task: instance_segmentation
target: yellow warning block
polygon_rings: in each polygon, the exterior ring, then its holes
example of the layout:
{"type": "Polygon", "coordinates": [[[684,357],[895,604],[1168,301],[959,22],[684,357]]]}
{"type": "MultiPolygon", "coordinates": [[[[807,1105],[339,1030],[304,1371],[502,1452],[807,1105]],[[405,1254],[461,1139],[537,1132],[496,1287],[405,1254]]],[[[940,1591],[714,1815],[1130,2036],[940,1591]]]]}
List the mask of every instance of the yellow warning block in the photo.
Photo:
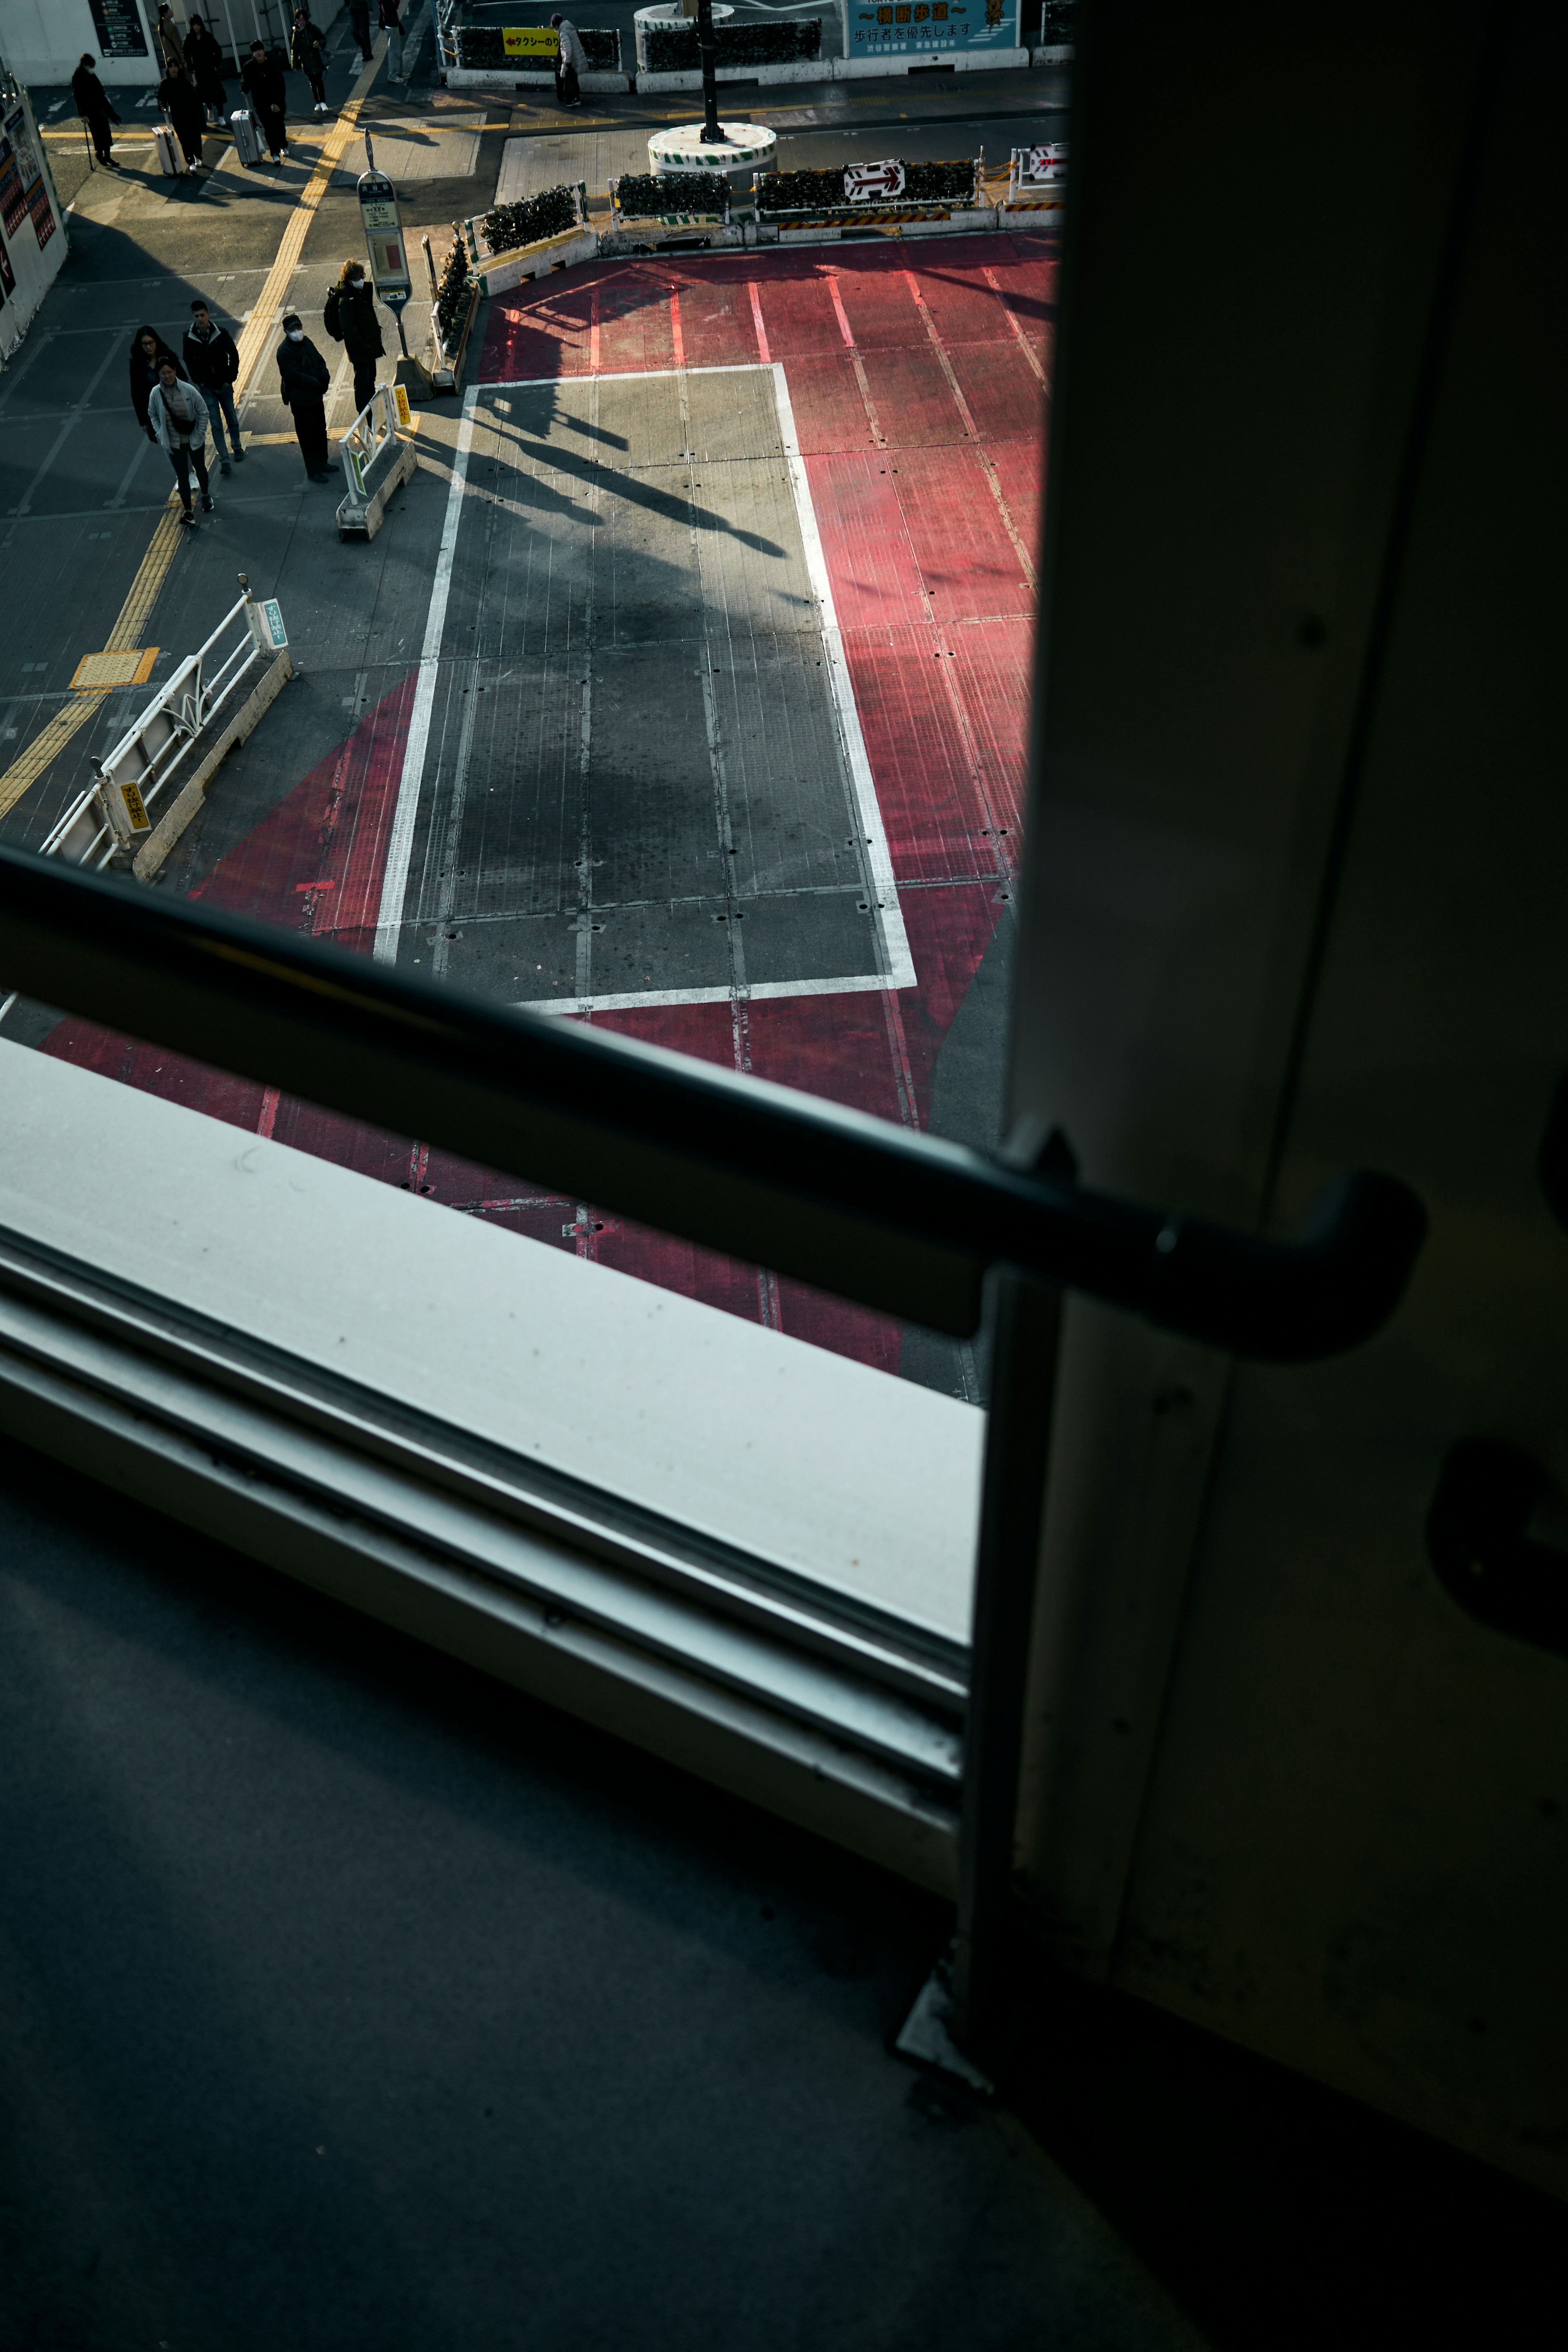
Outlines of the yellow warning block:
{"type": "Polygon", "coordinates": [[[149,829],[151,822],[135,782],[126,782],[119,787],[132,826],[138,831],[149,829]]]}
{"type": "Polygon", "coordinates": [[[410,406],[405,388],[401,384],[395,386],[395,398],[398,424],[403,426],[410,426],[412,422],[410,406]]]}
{"type": "Polygon", "coordinates": [[[150,678],[159,650],[157,646],[91,654],[81,659],[70,681],[72,689],[81,692],[106,692],[119,687],[144,683],[150,678]]]}

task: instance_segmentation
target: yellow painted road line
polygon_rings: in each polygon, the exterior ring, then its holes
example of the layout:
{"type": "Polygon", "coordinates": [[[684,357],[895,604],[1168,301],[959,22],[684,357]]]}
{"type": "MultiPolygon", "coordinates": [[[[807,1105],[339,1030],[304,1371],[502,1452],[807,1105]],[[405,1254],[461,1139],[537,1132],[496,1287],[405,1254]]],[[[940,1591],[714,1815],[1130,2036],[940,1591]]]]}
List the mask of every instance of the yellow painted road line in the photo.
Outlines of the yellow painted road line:
{"type": "MultiPolygon", "coordinates": [[[[265,352],[312,219],[340,159],[357,131],[359,113],[387,49],[387,36],[381,36],[345,106],[325,137],[311,174],[300,194],[249,322],[241,333],[236,397],[241,397],[265,352]]],[[[103,650],[122,653],[141,645],[183,534],[177,493],[173,491],[103,650]]],[[[91,691],[79,693],[56,714],[0,779],[0,820],[4,819],[79,731],[102,707],[101,696],[91,691]]]]}

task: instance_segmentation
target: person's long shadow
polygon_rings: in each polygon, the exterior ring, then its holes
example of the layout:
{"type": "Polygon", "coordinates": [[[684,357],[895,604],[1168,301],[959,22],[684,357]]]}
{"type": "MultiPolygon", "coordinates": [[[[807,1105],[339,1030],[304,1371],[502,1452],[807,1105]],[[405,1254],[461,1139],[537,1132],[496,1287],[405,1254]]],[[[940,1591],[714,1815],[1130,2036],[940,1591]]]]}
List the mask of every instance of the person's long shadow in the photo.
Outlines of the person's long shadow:
{"type": "MultiPolygon", "coordinates": [[[[555,414],[554,405],[541,429],[525,427],[489,413],[497,436],[515,442],[529,457],[547,462],[552,470],[595,488],[605,489],[667,520],[731,536],[752,551],[783,559],[790,552],[783,544],[738,527],[724,515],[697,504],[690,497],[666,492],[637,472],[621,468],[565,446],[550,436],[554,425],[576,422],[555,414]]],[[[624,449],[630,446],[623,437],[600,433],[598,437],[624,449]]],[[[561,499],[561,510],[587,517],[573,500],[561,499]]],[[[529,469],[526,477],[537,486],[539,478],[529,469]]]]}

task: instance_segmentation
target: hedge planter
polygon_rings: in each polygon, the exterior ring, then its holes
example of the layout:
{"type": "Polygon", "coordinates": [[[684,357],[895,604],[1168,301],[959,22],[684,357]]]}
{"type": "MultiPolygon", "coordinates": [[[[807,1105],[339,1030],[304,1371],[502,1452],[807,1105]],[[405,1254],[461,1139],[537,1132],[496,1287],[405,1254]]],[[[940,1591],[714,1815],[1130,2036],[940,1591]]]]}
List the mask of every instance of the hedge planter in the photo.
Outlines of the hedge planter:
{"type": "Polygon", "coordinates": [[[555,269],[597,256],[598,234],[586,223],[584,183],[555,187],[521,203],[502,205],[461,224],[461,233],[479,292],[487,297],[555,269]]]}
{"type": "MultiPolygon", "coordinates": [[[[715,22],[716,69],[720,71],[805,63],[821,57],[821,20],[816,17],[736,24],[715,22]]],[[[637,27],[637,66],[639,74],[701,73],[698,28],[693,21],[664,25],[645,20],[637,27]]]]}
{"type": "Polygon", "coordinates": [[[666,174],[625,174],[609,182],[613,226],[618,231],[640,234],[653,227],[676,228],[727,225],[731,217],[730,184],[723,173],[673,173],[666,174]]]}
{"type": "Polygon", "coordinates": [[[881,163],[858,163],[842,168],[798,170],[756,174],[753,184],[757,217],[787,231],[813,227],[873,226],[909,220],[946,219],[955,210],[966,212],[985,208],[982,157],[929,163],[910,163],[895,158],[881,163]]]}

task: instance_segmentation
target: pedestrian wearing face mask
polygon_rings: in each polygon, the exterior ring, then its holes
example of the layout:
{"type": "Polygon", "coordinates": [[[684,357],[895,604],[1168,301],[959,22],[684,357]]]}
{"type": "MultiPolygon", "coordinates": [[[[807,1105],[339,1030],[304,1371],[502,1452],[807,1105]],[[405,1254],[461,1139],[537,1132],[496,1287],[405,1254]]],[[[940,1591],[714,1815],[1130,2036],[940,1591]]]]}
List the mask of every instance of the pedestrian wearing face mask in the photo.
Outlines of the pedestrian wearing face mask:
{"type": "Polygon", "coordinates": [[[327,333],[343,343],[353,368],[353,390],[356,415],[365,407],[375,387],[377,361],[384,354],[384,343],[375,312],[375,299],[362,261],[353,257],[345,261],[337,282],[329,292],[323,314],[327,333]]]}
{"type": "Polygon", "coordinates": [[[284,339],[277,352],[281,397],[291,411],[296,435],[309,478],[319,484],[331,480],[324,404],[331,378],[327,362],[306,336],[298,314],[290,312],[283,320],[284,339]]]}
{"type": "Polygon", "coordinates": [[[138,328],[130,352],[130,392],[139,425],[152,440],[157,437],[149,419],[149,397],[158,380],[159,364],[165,360],[179,371],[179,361],[174,352],[150,324],[138,328]]]}
{"type": "Polygon", "coordinates": [[[209,419],[201,389],[182,378],[173,356],[163,359],[149,400],[149,424],[154,437],[170,456],[179,489],[184,526],[195,528],[190,478],[194,469],[200,490],[203,512],[214,511],[204,451],[209,419]]]}
{"type": "Polygon", "coordinates": [[[244,462],[245,453],[241,448],[234,388],[239,367],[237,349],[232,337],[214,321],[205,301],[200,297],[192,300],[192,323],[184,339],[184,375],[203,392],[222,476],[229,476],[231,467],[225,442],[226,421],[235,463],[244,462]]]}

